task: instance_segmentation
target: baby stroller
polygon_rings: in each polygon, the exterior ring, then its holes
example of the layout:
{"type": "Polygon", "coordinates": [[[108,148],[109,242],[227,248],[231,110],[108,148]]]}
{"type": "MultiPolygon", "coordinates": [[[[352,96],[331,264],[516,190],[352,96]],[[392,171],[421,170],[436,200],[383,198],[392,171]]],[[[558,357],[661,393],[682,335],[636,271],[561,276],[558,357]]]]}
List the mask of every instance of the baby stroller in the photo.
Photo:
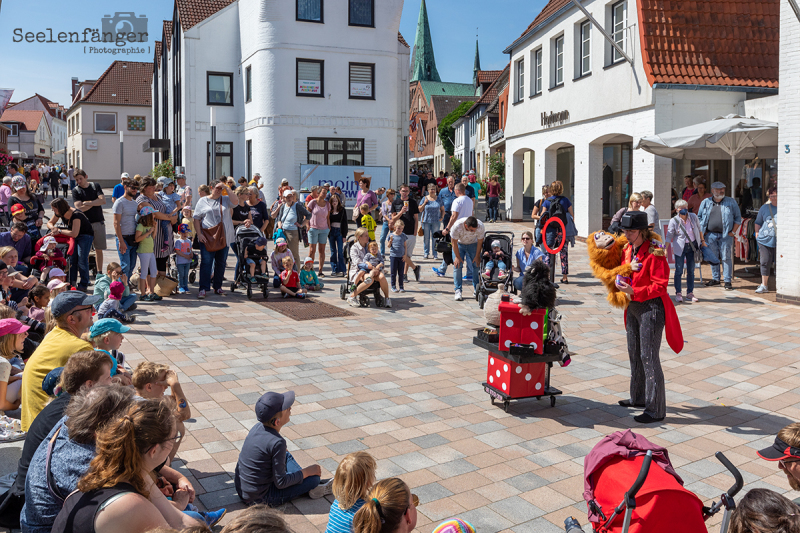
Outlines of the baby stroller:
{"type": "Polygon", "coordinates": [[[473,276],[478,276],[479,281],[475,296],[482,310],[488,297],[495,292],[502,286],[509,293],[509,287],[513,287],[514,234],[511,232],[487,232],[484,238],[483,249],[478,251],[481,255],[480,269],[474,269],[473,276]],[[500,247],[505,255],[506,274],[503,279],[499,279],[499,269],[496,264],[493,270],[491,278],[485,278],[483,274],[490,259],[483,256],[484,252],[491,252],[492,244],[495,240],[500,241],[500,247]]]}
{"type": "Polygon", "coordinates": [[[264,298],[268,298],[268,284],[272,282],[268,277],[268,272],[260,272],[260,265],[256,262],[256,283],[251,282],[245,257],[245,251],[247,246],[251,245],[260,237],[264,237],[263,233],[254,226],[247,227],[241,225],[236,229],[237,259],[237,270],[230,288],[231,292],[235,292],[235,290],[241,283],[246,289],[247,297],[251,300],[254,286],[263,293],[264,298]]]}
{"type": "MultiPolygon", "coordinates": [[[[199,265],[199,258],[197,253],[192,252],[192,259],[189,266],[190,270],[188,277],[189,283],[193,284],[196,280],[197,273],[196,270],[199,265]]],[[[177,254],[173,253],[169,258],[170,262],[168,271],[171,278],[175,279],[179,279],[179,275],[177,267],[177,254]]]]}
{"type": "MultiPolygon", "coordinates": [[[[74,254],[77,253],[74,239],[63,235],[52,235],[56,240],[56,248],[60,250],[66,261],[66,266],[63,270],[66,276],[66,279],[69,280],[69,274],[73,259],[74,254]]],[[[45,236],[44,236],[34,243],[34,253],[41,249],[45,236]]],[[[32,273],[38,277],[41,274],[37,271],[32,273]]]]}
{"type": "MultiPolygon", "coordinates": [[[[720,451],[715,454],[717,458],[735,478],[735,483],[727,492],[722,494],[720,502],[705,508],[697,496],[683,487],[683,483],[670,462],[667,450],[650,442],[642,436],[627,430],[623,432],[616,432],[602,439],[585,458],[585,489],[584,496],[589,509],[589,517],[595,532],[610,533],[664,533],[676,531],[676,513],[680,513],[680,531],[686,533],[707,533],[705,521],[725,507],[720,533],[727,533],[730,515],[735,506],[733,498],[743,487],[743,479],[740,473],[720,451]]],[[[570,527],[578,526],[577,521],[571,518],[565,522],[567,532],[571,531],[570,527]]]]}
{"type": "MultiPolygon", "coordinates": [[[[346,265],[347,276],[344,283],[340,287],[340,296],[342,300],[346,300],[349,294],[351,294],[355,287],[349,280],[351,269],[355,269],[357,265],[351,265],[350,252],[351,248],[355,243],[355,236],[351,235],[348,239],[343,248],[346,265]]],[[[368,288],[359,294],[359,302],[361,307],[369,307],[369,294],[374,297],[375,306],[379,308],[384,307],[385,299],[381,291],[379,282],[374,282],[368,288]]]]}

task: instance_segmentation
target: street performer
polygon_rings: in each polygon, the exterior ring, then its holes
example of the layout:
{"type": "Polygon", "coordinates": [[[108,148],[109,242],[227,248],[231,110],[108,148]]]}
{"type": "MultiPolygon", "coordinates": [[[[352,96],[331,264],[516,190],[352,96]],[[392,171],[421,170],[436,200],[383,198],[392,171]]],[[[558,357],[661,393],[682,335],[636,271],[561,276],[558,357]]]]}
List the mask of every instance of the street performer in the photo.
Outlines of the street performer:
{"type": "Polygon", "coordinates": [[[647,214],[639,211],[630,211],[622,216],[620,223],[628,242],[624,249],[622,263],[632,265],[632,279],[617,277],[616,286],[631,299],[625,314],[628,350],[631,367],[630,399],[618,402],[625,407],[643,407],[645,412],[633,418],[636,422],[645,424],[663,421],[666,414],[665,380],[659,357],[662,333],[666,325],[666,335],[669,346],[678,354],[683,348],[683,335],[674,305],[667,293],[670,271],[665,255],[665,251],[649,228],[647,214]]]}

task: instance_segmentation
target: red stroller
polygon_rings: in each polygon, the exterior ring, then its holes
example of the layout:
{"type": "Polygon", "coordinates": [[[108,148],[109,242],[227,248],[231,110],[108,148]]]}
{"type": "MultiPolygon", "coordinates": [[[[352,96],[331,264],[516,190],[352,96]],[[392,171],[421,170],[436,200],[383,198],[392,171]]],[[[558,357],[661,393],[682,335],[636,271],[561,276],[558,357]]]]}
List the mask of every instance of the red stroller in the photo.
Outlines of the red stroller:
{"type": "MultiPolygon", "coordinates": [[[[683,487],[683,482],[672,466],[666,449],[651,443],[645,438],[628,430],[624,432],[616,432],[602,439],[585,458],[585,489],[584,496],[589,508],[589,517],[595,532],[610,533],[673,533],[676,529],[676,513],[680,513],[680,532],[685,533],[707,533],[705,521],[725,507],[720,533],[727,533],[730,512],[735,508],[733,497],[742,489],[743,479],[738,470],[718,451],[716,456],[735,478],[735,484],[721,497],[721,501],[705,508],[697,496],[683,487]]],[[[579,527],[575,519],[568,519],[565,524],[569,533],[571,527],[579,527]]]]}
{"type": "MultiPolygon", "coordinates": [[[[72,263],[72,258],[76,251],[75,242],[73,238],[63,235],[52,235],[56,240],[56,246],[58,250],[60,250],[64,258],[66,264],[62,269],[67,276],[67,280],[69,280],[69,270],[72,263]]],[[[35,252],[40,250],[46,236],[42,236],[35,244],[35,252]]]]}

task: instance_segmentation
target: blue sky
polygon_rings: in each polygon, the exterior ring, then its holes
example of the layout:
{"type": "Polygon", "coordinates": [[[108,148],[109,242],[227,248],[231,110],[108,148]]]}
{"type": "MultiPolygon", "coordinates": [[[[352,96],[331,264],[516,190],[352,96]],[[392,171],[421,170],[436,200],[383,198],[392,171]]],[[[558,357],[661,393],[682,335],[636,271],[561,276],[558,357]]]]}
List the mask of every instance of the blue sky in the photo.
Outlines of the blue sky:
{"type": "MultiPolygon", "coordinates": [[[[65,106],[70,104],[70,78],[95,79],[116,59],[152,61],[154,41],[160,39],[162,20],[172,18],[173,0],[84,0],[67,2],[54,0],[3,0],[0,9],[0,48],[3,54],[0,88],[15,88],[13,100],[18,101],[38,93],[65,106]],[[43,32],[52,27],[56,39],[59,32],[81,32],[86,28],[101,29],[103,16],[133,10],[138,15],[148,15],[150,41],[141,45],[148,49],[144,54],[118,55],[84,53],[84,47],[92,44],[61,43],[15,42],[15,30],[19,28],[23,36],[28,32],[43,32]]],[[[497,4],[475,0],[427,0],[427,6],[438,70],[443,81],[471,82],[476,30],[480,38],[481,65],[484,70],[501,70],[509,59],[501,51],[522,32],[545,4],[545,0],[503,0],[497,4]]],[[[420,0],[405,0],[400,30],[408,42],[413,45],[420,4],[420,0]]]]}

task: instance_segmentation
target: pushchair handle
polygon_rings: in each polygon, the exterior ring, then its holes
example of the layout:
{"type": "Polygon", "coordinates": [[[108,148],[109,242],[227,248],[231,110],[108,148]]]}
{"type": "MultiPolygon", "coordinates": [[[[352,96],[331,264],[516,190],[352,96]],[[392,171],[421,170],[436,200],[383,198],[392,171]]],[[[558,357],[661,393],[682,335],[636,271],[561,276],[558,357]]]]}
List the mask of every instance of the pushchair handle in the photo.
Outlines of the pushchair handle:
{"type": "Polygon", "coordinates": [[[739,470],[726,458],[722,452],[716,452],[715,456],[729,471],[735,480],[734,485],[727,491],[727,495],[732,498],[742,489],[744,483],[743,478],[739,470]]]}
{"type": "Polygon", "coordinates": [[[645,481],[649,472],[652,460],[652,450],[648,450],[645,456],[638,476],[634,483],[628,491],[626,496],[630,499],[633,500],[645,481]]]}

